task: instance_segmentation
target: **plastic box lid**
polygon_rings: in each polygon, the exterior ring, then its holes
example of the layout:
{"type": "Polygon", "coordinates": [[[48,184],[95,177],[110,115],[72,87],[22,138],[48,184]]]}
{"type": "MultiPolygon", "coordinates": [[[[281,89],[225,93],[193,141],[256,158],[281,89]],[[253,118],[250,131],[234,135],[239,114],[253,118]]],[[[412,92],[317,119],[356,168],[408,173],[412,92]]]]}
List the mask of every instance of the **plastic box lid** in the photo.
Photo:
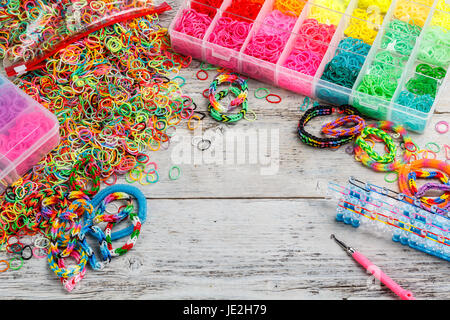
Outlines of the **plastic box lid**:
{"type": "Polygon", "coordinates": [[[49,152],[59,144],[59,123],[55,115],[41,105],[21,90],[6,78],[0,74],[0,192],[2,192],[10,185],[34,166],[49,152]]]}

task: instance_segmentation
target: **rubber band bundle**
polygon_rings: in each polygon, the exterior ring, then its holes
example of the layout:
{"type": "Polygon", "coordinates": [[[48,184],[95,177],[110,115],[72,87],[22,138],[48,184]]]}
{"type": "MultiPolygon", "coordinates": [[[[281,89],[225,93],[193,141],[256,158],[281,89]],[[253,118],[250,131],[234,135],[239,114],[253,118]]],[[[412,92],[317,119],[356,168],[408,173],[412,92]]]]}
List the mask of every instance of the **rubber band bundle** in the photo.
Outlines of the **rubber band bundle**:
{"type": "Polygon", "coordinates": [[[411,131],[423,133],[428,124],[439,97],[445,94],[445,83],[450,80],[445,75],[450,64],[449,17],[448,4],[443,0],[436,1],[382,0],[377,1],[359,0],[352,1],[344,0],[335,1],[325,0],[304,1],[280,0],[231,0],[218,3],[209,2],[215,15],[206,20],[192,16],[189,20],[184,17],[185,10],[195,10],[196,1],[183,0],[180,10],[170,28],[172,45],[181,53],[190,55],[203,62],[227,68],[234,72],[316,99],[335,105],[351,104],[364,115],[377,120],[393,121],[411,131]],[[416,68],[420,63],[435,68],[442,68],[444,76],[438,78],[420,73],[416,68]],[[195,28],[179,29],[180,24],[197,26],[199,33],[190,32],[195,28]]]}
{"type": "Polygon", "coordinates": [[[2,26],[8,34],[8,50],[4,53],[5,70],[9,77],[33,70],[49,57],[63,48],[95,31],[125,20],[140,17],[154,13],[161,13],[171,8],[167,4],[157,0],[136,0],[128,1],[104,0],[100,1],[92,0],[83,1],[79,0],[65,0],[27,1],[23,2],[17,0],[9,1],[7,5],[0,7],[0,16],[3,16],[2,26]]]}

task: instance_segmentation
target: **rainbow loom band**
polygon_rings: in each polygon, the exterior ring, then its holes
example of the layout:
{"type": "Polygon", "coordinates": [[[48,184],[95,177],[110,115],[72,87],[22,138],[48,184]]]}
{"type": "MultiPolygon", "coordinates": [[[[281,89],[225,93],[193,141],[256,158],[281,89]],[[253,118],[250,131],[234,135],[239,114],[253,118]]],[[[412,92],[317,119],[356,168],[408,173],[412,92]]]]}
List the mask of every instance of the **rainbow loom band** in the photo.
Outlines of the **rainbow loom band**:
{"type": "Polygon", "coordinates": [[[393,161],[395,157],[396,153],[396,146],[394,145],[392,137],[386,132],[380,129],[369,126],[365,128],[360,135],[356,138],[355,144],[359,146],[372,160],[382,163],[389,163],[393,161]],[[388,154],[382,156],[375,152],[369,144],[364,140],[371,135],[378,137],[382,139],[388,149],[388,154]]]}
{"type": "MultiPolygon", "coordinates": [[[[241,105],[241,109],[238,113],[234,114],[225,114],[221,113],[213,108],[211,104],[209,104],[208,109],[210,116],[215,120],[219,122],[227,123],[231,123],[239,121],[245,117],[248,111],[248,103],[246,99],[241,105]]],[[[216,99],[220,100],[222,99],[231,92],[236,95],[238,95],[240,91],[237,87],[232,87],[228,90],[223,90],[216,94],[216,99]]]]}
{"type": "MultiPolygon", "coordinates": [[[[432,159],[419,159],[421,160],[416,160],[406,164],[400,166],[399,171],[399,177],[398,181],[400,192],[401,192],[410,197],[413,197],[413,193],[410,188],[410,184],[409,177],[410,172],[414,170],[419,170],[425,168],[430,168],[435,169],[440,171],[450,177],[450,164],[448,164],[444,161],[432,159]]],[[[440,207],[444,205],[441,204],[440,205],[436,205],[436,207],[440,207]]],[[[424,203],[428,205],[425,201],[424,203]]]]}
{"type": "Polygon", "coordinates": [[[322,129],[322,133],[328,135],[335,137],[349,136],[352,135],[352,136],[359,135],[365,127],[365,121],[362,117],[355,115],[350,115],[348,116],[342,117],[323,126],[322,129]],[[339,129],[335,129],[342,126],[349,123],[355,124],[352,128],[339,129]]]}
{"type": "MultiPolygon", "coordinates": [[[[132,196],[136,199],[138,206],[138,216],[142,224],[146,221],[147,217],[147,201],[143,193],[137,188],[132,186],[119,184],[107,188],[99,192],[91,201],[94,208],[97,208],[106,197],[113,193],[119,192],[128,194],[132,196]]],[[[133,225],[123,229],[115,232],[111,234],[111,240],[116,240],[130,235],[133,231],[133,225]]]]}
{"type": "Polygon", "coordinates": [[[411,160],[412,155],[417,151],[413,141],[406,129],[402,126],[389,121],[381,121],[374,124],[367,125],[370,127],[374,127],[383,130],[399,134],[403,141],[404,146],[405,150],[401,158],[402,159],[396,159],[389,163],[381,163],[376,161],[371,158],[365,153],[363,151],[359,145],[355,144],[354,153],[355,151],[355,158],[359,159],[364,165],[378,172],[389,172],[396,171],[403,165],[407,163],[411,160]],[[411,148],[412,145],[415,148],[411,148]]]}
{"type": "Polygon", "coordinates": [[[330,106],[319,105],[314,107],[307,110],[301,118],[299,122],[297,131],[300,138],[302,142],[313,147],[320,148],[335,148],[347,143],[354,139],[353,135],[341,137],[324,138],[320,138],[313,135],[307,132],[305,128],[306,124],[312,119],[319,116],[327,116],[332,114],[336,110],[349,115],[356,115],[360,116],[359,111],[355,108],[349,105],[343,105],[335,108],[330,106]]]}
{"type": "Polygon", "coordinates": [[[237,85],[241,89],[237,96],[237,98],[230,103],[230,106],[233,107],[240,105],[247,99],[248,94],[248,90],[247,81],[238,77],[237,75],[233,74],[222,74],[217,76],[211,84],[209,88],[209,97],[210,105],[215,110],[221,113],[227,112],[230,108],[226,108],[221,105],[216,98],[217,87],[221,84],[227,82],[231,83],[233,85],[237,85]]]}
{"type": "Polygon", "coordinates": [[[430,206],[435,205],[446,208],[450,207],[450,186],[448,177],[444,173],[437,171],[432,171],[432,172],[420,169],[409,171],[408,176],[408,182],[410,190],[414,197],[419,198],[425,203],[430,206]],[[429,179],[438,179],[442,184],[432,183],[428,183],[417,189],[416,178],[429,179]],[[424,195],[429,189],[434,189],[443,191],[445,192],[441,196],[432,198],[430,197],[425,197],[424,195]]]}

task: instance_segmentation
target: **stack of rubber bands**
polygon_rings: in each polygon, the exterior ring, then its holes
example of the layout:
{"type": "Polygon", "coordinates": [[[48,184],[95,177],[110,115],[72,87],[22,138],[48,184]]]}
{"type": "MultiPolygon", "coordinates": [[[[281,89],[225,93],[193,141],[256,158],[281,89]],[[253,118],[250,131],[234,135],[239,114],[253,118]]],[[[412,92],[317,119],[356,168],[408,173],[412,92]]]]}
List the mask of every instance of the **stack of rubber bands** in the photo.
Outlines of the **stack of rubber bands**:
{"type": "Polygon", "coordinates": [[[405,86],[405,90],[401,91],[397,99],[397,103],[414,110],[426,113],[430,112],[432,106],[435,100],[436,94],[439,88],[439,81],[445,77],[446,71],[441,67],[433,67],[427,64],[422,63],[417,65],[414,75],[409,79],[405,86]]]}
{"type": "Polygon", "coordinates": [[[371,47],[361,40],[354,38],[346,38],[341,40],[336,51],[336,55],[331,60],[325,67],[321,79],[346,87],[351,89],[354,85],[371,47]]]}
{"type": "Polygon", "coordinates": [[[269,62],[276,63],[281,55],[298,18],[291,15],[287,15],[277,10],[274,10],[266,16],[263,22],[259,27],[259,29],[251,38],[244,52],[246,54],[269,62]]]}
{"type": "Polygon", "coordinates": [[[233,0],[222,16],[217,21],[213,31],[212,32],[209,37],[209,41],[224,47],[239,51],[244,43],[253,25],[253,23],[262,7],[264,1],[258,0],[233,0]]]}
{"type": "Polygon", "coordinates": [[[395,5],[395,9],[393,13],[394,18],[407,23],[411,23],[412,20],[417,26],[423,27],[426,21],[434,1],[435,0],[422,0],[418,3],[412,1],[406,0],[398,0],[395,5]]]}
{"type": "Polygon", "coordinates": [[[223,14],[223,17],[229,17],[234,20],[247,22],[255,20],[259,13],[264,3],[264,0],[232,0],[231,4],[226,8],[223,14]]]}
{"type": "Polygon", "coordinates": [[[336,30],[336,26],[333,24],[323,24],[314,19],[306,19],[303,23],[298,32],[294,47],[284,64],[285,67],[312,76],[314,76],[328,48],[328,45],[332,38],[336,30]]]}
{"type": "Polygon", "coordinates": [[[182,15],[178,20],[175,26],[175,30],[181,32],[199,39],[203,39],[205,35],[208,28],[212,21],[212,19],[209,15],[204,13],[200,13],[195,10],[191,8],[192,9],[185,9],[182,14],[182,15]]]}
{"type": "Polygon", "coordinates": [[[352,13],[352,17],[349,22],[349,24],[343,33],[348,37],[356,38],[361,40],[368,45],[372,45],[384,20],[384,15],[375,8],[371,7],[370,9],[368,8],[364,9],[360,8],[356,8],[352,13]]]}
{"type": "Polygon", "coordinates": [[[319,23],[322,24],[331,24],[336,26],[338,25],[350,2],[349,0],[314,0],[313,2],[314,6],[311,6],[309,17],[307,18],[314,19],[319,23]]]}
{"type": "Polygon", "coordinates": [[[301,13],[307,2],[308,1],[298,0],[275,0],[273,7],[274,9],[279,11],[285,14],[296,16],[300,16],[301,13]]]}
{"type": "Polygon", "coordinates": [[[213,19],[217,13],[217,9],[221,7],[223,0],[196,0],[191,3],[191,7],[195,12],[208,15],[209,18],[213,19]]]}

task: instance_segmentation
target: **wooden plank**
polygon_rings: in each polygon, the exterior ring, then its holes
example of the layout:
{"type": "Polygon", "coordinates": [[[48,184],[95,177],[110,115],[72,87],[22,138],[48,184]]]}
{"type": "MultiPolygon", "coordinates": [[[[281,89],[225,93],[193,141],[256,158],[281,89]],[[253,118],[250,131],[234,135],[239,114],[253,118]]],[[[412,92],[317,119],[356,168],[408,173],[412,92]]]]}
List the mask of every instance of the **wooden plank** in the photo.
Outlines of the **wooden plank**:
{"type": "Polygon", "coordinates": [[[69,296],[48,268],[45,260],[28,260],[20,272],[9,271],[0,275],[2,283],[0,293],[3,298],[26,299],[30,298],[49,299],[69,298],[74,299],[206,299],[211,298],[242,299],[396,299],[394,295],[384,287],[371,288],[368,275],[329,238],[332,232],[349,244],[359,249],[401,285],[410,290],[420,299],[446,299],[450,290],[448,263],[391,241],[388,236],[380,236],[337,223],[334,219],[334,206],[326,201],[310,200],[170,200],[149,200],[149,218],[135,248],[124,256],[114,258],[104,271],[89,270],[79,286],[69,296]]]}
{"type": "MultiPolygon", "coordinates": [[[[167,198],[274,198],[322,197],[328,181],[344,182],[351,176],[397,190],[397,183],[386,183],[384,179],[386,174],[374,171],[365,167],[345,151],[345,146],[335,151],[314,149],[300,142],[296,130],[301,113],[291,109],[295,101],[288,102],[286,98],[280,106],[274,107],[262,104],[254,104],[254,109],[258,115],[258,120],[254,122],[241,121],[233,127],[220,125],[207,117],[204,121],[204,130],[196,134],[182,125],[176,134],[176,138],[168,150],[153,152],[149,157],[159,165],[160,182],[142,189],[148,197],[167,198]],[[209,150],[203,152],[191,144],[193,136],[201,136],[203,131],[205,138],[211,137],[217,132],[216,139],[209,150]],[[171,165],[179,165],[182,171],[180,179],[172,182],[167,175],[171,165]],[[246,137],[255,136],[256,145],[251,146],[249,140],[233,146],[230,142],[237,138],[246,137]],[[217,151],[223,149],[217,156],[213,150],[218,145],[217,151]],[[223,135],[215,128],[224,127],[223,135]],[[280,112],[275,115],[274,108],[280,112]],[[231,158],[235,161],[228,162],[231,158]]],[[[433,121],[424,135],[413,134],[414,141],[423,149],[427,142],[433,141],[441,145],[450,143],[448,135],[440,135],[433,128],[433,124],[450,116],[441,114],[433,116],[433,121]]],[[[319,125],[323,123],[323,119],[313,119],[311,123],[311,132],[319,133],[319,125]]],[[[443,148],[438,154],[438,159],[445,159],[445,152],[443,148]]],[[[199,110],[204,110],[199,102],[199,110]]]]}

